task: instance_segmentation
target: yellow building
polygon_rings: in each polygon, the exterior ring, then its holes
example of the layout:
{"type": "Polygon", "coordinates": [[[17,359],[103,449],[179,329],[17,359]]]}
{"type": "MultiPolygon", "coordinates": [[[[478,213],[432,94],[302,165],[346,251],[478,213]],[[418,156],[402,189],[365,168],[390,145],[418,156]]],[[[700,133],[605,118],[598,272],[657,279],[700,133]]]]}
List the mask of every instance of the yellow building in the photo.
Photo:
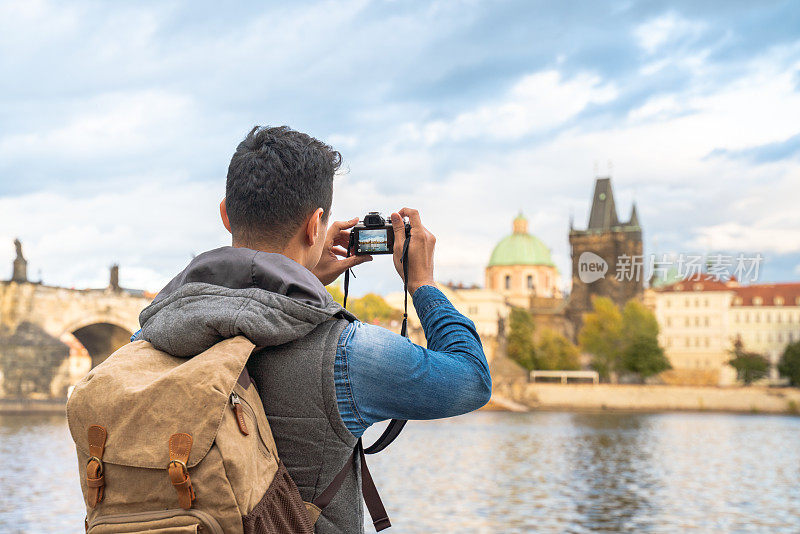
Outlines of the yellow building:
{"type": "Polygon", "coordinates": [[[770,379],[778,379],[776,366],[787,344],[800,339],[800,283],[739,285],[735,280],[724,282],[705,275],[696,280],[684,280],[647,292],[646,303],[653,309],[660,326],[659,339],[674,369],[663,374],[664,381],[673,383],[730,385],[736,382],[735,370],[726,363],[733,357],[730,352],[736,339],[742,339],[745,350],[758,353],[767,358],[771,364],[770,379]]]}
{"type": "MultiPolygon", "coordinates": [[[[513,220],[513,233],[500,241],[494,249],[485,271],[486,288],[470,287],[438,283],[439,288],[459,312],[472,320],[481,338],[488,361],[493,361],[498,349],[498,341],[501,336],[500,330],[507,328],[508,318],[512,305],[530,310],[540,330],[547,328],[563,332],[565,322],[563,312],[565,302],[561,294],[559,273],[551,258],[550,251],[538,238],[528,233],[528,222],[521,214],[513,220]]],[[[412,307],[409,311],[412,340],[422,345],[425,341],[418,319],[412,307]]],[[[393,293],[385,298],[393,308],[402,309],[403,293],[393,293]]]]}
{"type": "Polygon", "coordinates": [[[561,299],[562,295],[560,287],[561,283],[559,272],[551,258],[551,252],[541,240],[528,232],[528,221],[521,213],[513,221],[512,234],[501,240],[493,250],[485,274],[486,288],[505,296],[511,305],[529,309],[532,297],[555,298],[561,299]]]}
{"type": "MultiPolygon", "coordinates": [[[[496,352],[499,327],[508,317],[509,307],[504,297],[496,292],[480,288],[463,288],[439,283],[437,286],[459,312],[472,320],[483,344],[485,353],[489,362],[493,360],[496,352]]],[[[414,308],[409,306],[409,323],[412,327],[411,332],[412,341],[425,346],[424,335],[420,327],[420,323],[414,308]]],[[[403,293],[392,293],[386,297],[387,303],[394,308],[402,310],[403,300],[403,293]]]]}

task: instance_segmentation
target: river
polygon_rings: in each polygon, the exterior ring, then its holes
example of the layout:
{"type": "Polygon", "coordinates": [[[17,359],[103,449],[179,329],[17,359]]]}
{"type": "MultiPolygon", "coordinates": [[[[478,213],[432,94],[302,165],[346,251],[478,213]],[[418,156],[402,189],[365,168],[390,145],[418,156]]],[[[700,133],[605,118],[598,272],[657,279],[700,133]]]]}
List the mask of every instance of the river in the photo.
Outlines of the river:
{"type": "MultiPolygon", "coordinates": [[[[633,414],[544,412],[530,413],[481,412],[447,420],[409,423],[398,441],[388,450],[370,458],[370,466],[394,526],[388,533],[473,532],[477,533],[566,532],[800,532],[800,417],[698,413],[633,414]]],[[[77,481],[77,465],[64,417],[40,415],[15,416],[0,417],[0,532],[83,532],[83,505],[77,481]]]]}

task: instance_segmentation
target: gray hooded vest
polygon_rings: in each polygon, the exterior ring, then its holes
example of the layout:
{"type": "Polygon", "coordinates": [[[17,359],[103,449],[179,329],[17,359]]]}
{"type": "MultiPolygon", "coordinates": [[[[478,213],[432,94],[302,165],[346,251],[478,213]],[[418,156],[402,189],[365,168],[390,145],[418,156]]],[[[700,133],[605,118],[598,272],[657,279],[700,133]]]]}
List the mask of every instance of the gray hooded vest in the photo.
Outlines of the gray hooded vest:
{"type": "MultiPolygon", "coordinates": [[[[334,360],[340,334],[353,316],[336,303],[315,276],[302,266],[284,256],[242,248],[225,247],[200,254],[159,293],[153,302],[140,314],[141,338],[173,356],[192,357],[226,338],[244,334],[257,348],[246,366],[258,389],[282,459],[305,501],[311,502],[324,490],[346,463],[357,441],[346,427],[339,414],[334,383],[334,360]]],[[[323,534],[363,532],[363,510],[358,462],[316,524],[315,532],[323,534]]]]}

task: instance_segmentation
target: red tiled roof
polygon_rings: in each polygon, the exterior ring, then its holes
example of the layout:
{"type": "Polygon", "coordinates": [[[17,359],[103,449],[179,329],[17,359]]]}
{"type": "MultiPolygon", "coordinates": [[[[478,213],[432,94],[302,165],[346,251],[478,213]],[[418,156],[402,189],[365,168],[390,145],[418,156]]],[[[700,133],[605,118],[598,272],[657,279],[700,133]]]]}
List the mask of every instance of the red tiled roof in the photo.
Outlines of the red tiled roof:
{"type": "Polygon", "coordinates": [[[685,279],[663,287],[657,290],[663,292],[709,291],[729,291],[736,288],[737,283],[735,277],[731,277],[730,281],[727,282],[712,275],[704,274],[694,275],[685,279]]]}
{"type": "Polygon", "coordinates": [[[734,288],[735,296],[733,303],[734,306],[752,306],[756,305],[767,306],[796,306],[800,305],[800,283],[793,283],[757,284],[734,288]],[[760,298],[760,302],[756,303],[755,299],[760,298]]]}
{"type": "Polygon", "coordinates": [[[693,292],[730,291],[734,293],[733,306],[800,306],[800,282],[764,284],[755,284],[744,286],[739,286],[734,277],[728,282],[718,280],[713,276],[704,274],[698,277],[694,277],[671,284],[657,290],[661,292],[693,292]]]}

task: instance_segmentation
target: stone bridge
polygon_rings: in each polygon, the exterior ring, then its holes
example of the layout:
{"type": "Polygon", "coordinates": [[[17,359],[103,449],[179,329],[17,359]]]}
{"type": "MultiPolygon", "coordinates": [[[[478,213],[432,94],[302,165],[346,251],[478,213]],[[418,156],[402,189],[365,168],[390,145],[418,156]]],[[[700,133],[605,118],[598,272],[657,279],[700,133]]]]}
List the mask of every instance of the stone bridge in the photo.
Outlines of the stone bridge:
{"type": "Polygon", "coordinates": [[[127,290],[118,286],[118,266],[112,266],[109,287],[102,289],[73,289],[54,287],[28,281],[26,274],[26,262],[22,256],[21,245],[17,241],[17,254],[11,281],[0,281],[0,398],[33,399],[65,399],[69,386],[73,385],[92,368],[125,343],[138,328],[138,314],[155,296],[142,291],[127,290]]]}

